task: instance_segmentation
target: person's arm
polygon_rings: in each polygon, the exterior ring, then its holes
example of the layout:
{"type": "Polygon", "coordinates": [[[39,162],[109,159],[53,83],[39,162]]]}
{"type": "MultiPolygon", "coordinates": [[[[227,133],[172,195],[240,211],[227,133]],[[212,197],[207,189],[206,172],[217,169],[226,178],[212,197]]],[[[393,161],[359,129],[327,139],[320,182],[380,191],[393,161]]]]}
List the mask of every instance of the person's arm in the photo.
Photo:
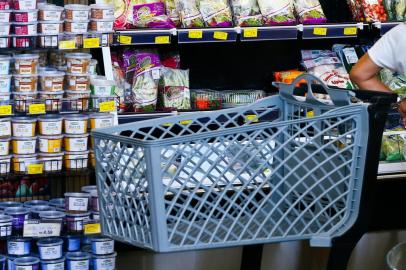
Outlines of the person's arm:
{"type": "Polygon", "coordinates": [[[368,53],[362,57],[352,69],[350,75],[351,80],[359,87],[359,89],[378,91],[387,92],[392,92],[389,88],[378,79],[378,74],[381,69],[378,65],[373,62],[368,53]]]}

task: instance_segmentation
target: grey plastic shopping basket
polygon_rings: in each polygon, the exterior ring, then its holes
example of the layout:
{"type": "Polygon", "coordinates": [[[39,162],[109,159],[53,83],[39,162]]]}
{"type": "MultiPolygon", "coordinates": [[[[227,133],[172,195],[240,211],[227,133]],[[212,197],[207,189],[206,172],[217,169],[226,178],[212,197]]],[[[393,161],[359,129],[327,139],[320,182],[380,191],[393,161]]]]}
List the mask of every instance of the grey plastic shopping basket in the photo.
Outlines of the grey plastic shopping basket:
{"type": "Polygon", "coordinates": [[[319,101],[310,89],[313,83],[322,84],[317,78],[306,75],[299,78],[291,85],[281,85],[279,95],[266,98],[247,106],[210,112],[198,112],[133,123],[94,131],[97,166],[96,173],[100,204],[102,232],[119,241],[161,252],[210,248],[309,239],[313,245],[326,246],[331,245],[331,239],[345,233],[356,220],[359,208],[368,139],[368,103],[351,103],[352,92],[325,88],[332,101],[319,101]],[[308,92],[306,98],[293,95],[294,85],[302,79],[307,80],[308,92]]]}

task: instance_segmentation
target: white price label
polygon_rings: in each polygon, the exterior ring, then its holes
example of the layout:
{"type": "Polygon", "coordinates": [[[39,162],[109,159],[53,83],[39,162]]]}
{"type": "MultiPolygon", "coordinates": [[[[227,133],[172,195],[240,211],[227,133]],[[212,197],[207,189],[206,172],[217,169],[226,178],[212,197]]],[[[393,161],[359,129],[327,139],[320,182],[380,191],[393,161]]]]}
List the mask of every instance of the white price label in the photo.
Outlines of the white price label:
{"type": "Polygon", "coordinates": [[[23,235],[25,237],[55,237],[60,236],[61,228],[61,223],[59,222],[60,223],[53,221],[51,222],[35,220],[28,220],[24,222],[24,226],[23,235]]]}

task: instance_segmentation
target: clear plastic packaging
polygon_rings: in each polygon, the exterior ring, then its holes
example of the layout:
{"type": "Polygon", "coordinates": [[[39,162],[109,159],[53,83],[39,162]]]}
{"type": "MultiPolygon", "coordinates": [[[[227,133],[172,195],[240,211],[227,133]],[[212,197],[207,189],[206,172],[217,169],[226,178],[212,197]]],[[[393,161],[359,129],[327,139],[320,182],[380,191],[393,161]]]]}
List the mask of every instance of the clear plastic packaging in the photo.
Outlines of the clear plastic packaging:
{"type": "Polygon", "coordinates": [[[297,22],[294,13],[294,0],[258,0],[259,7],[264,18],[265,25],[293,25],[297,22]]]}
{"type": "Polygon", "coordinates": [[[295,9],[299,19],[299,22],[305,24],[319,24],[326,23],[327,19],[324,13],[320,3],[319,0],[308,0],[304,1],[300,0],[295,0],[295,9]]]}
{"type": "Polygon", "coordinates": [[[232,15],[230,7],[227,0],[199,0],[199,8],[206,26],[211,27],[228,27],[232,26],[232,15]]]}
{"type": "Polygon", "coordinates": [[[243,26],[241,27],[250,26],[261,26],[263,23],[262,15],[259,8],[257,1],[258,0],[231,0],[231,4],[234,16],[234,21],[237,26],[243,26]]]}
{"type": "Polygon", "coordinates": [[[186,28],[201,28],[205,26],[204,21],[199,9],[197,0],[175,0],[176,5],[178,10],[179,10],[181,22],[183,27],[186,28]]]}

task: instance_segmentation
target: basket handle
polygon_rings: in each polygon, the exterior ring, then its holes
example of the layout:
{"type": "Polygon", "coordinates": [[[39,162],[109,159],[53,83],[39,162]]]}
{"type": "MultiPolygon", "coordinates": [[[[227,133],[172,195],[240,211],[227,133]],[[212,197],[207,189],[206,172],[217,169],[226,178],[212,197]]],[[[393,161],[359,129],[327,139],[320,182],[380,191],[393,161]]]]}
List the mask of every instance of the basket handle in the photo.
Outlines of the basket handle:
{"type": "Polygon", "coordinates": [[[323,82],[318,78],[313,75],[309,74],[304,74],[299,76],[290,84],[286,84],[282,83],[278,84],[280,93],[280,95],[287,99],[298,101],[294,95],[294,91],[297,84],[304,80],[307,86],[307,91],[306,102],[310,104],[315,105],[326,106],[326,103],[321,101],[315,97],[311,86],[315,83],[320,85],[326,92],[330,97],[335,106],[345,106],[351,104],[351,98],[356,95],[351,91],[347,91],[339,89],[333,89],[326,86],[324,82],[323,82]]]}

